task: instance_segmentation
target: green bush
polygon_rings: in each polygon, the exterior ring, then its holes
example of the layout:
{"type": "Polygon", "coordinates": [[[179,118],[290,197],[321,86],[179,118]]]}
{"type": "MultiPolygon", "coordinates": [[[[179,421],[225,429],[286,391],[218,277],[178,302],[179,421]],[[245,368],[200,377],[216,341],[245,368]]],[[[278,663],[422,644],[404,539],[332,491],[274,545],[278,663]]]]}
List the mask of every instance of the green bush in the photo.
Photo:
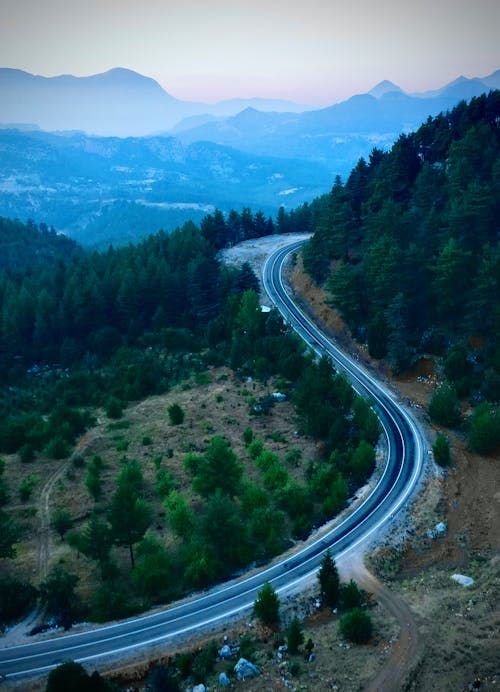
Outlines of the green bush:
{"type": "Polygon", "coordinates": [[[31,496],[34,489],[39,481],[39,477],[35,475],[30,475],[23,480],[19,488],[19,497],[22,502],[26,502],[31,496]]]}
{"type": "Polygon", "coordinates": [[[288,669],[292,677],[299,677],[302,672],[302,668],[299,662],[295,660],[291,661],[288,669]]]}
{"type": "Polygon", "coordinates": [[[245,633],[240,637],[239,646],[239,656],[245,658],[250,661],[255,661],[255,642],[249,634],[245,633]]]}
{"type": "Polygon", "coordinates": [[[286,463],[294,467],[299,467],[302,457],[302,450],[295,448],[289,450],[286,454],[285,459],[286,463]]]}
{"type": "Polygon", "coordinates": [[[183,423],[185,417],[185,413],[179,404],[175,403],[168,407],[168,412],[170,423],[173,425],[179,425],[183,423]]]}
{"type": "Polygon", "coordinates": [[[293,655],[297,654],[300,647],[304,642],[304,636],[301,624],[297,617],[294,617],[287,629],[286,637],[288,649],[289,653],[293,655]]]}
{"type": "Polygon", "coordinates": [[[481,454],[487,454],[493,451],[496,447],[500,445],[500,407],[494,407],[485,402],[476,407],[471,417],[468,436],[468,444],[470,449],[481,454]]]}
{"type": "Polygon", "coordinates": [[[251,458],[255,460],[262,454],[264,447],[262,440],[258,438],[254,438],[248,446],[248,452],[251,458]]]}
{"type": "Polygon", "coordinates": [[[369,641],[372,635],[373,627],[371,619],[368,613],[359,608],[355,608],[341,617],[340,622],[340,631],[342,636],[346,639],[358,644],[365,643],[369,641]]]}
{"type": "Polygon", "coordinates": [[[59,460],[67,458],[71,452],[71,448],[68,442],[64,438],[57,434],[47,445],[44,451],[47,456],[54,459],[59,460]]]}
{"type": "Polygon", "coordinates": [[[434,459],[439,466],[445,467],[449,465],[451,460],[450,450],[450,446],[448,440],[443,434],[439,434],[436,439],[432,447],[434,459]]]}
{"type": "Polygon", "coordinates": [[[164,468],[159,468],[156,475],[157,486],[156,487],[157,493],[161,498],[165,499],[170,493],[174,487],[174,480],[172,474],[164,468]]]}
{"type": "Polygon", "coordinates": [[[457,427],[460,423],[461,418],[460,413],[460,404],[455,389],[451,386],[447,384],[442,384],[439,388],[435,390],[431,397],[428,408],[429,414],[432,420],[445,426],[451,428],[457,427]]]}
{"type": "Polygon", "coordinates": [[[113,396],[108,399],[106,406],[106,414],[108,418],[113,419],[120,419],[123,414],[123,402],[113,396]]]}
{"type": "Polygon", "coordinates": [[[257,599],[254,604],[254,615],[263,623],[270,626],[278,624],[279,619],[279,613],[280,601],[272,585],[268,582],[266,582],[258,593],[257,599]]]}
{"type": "Polygon", "coordinates": [[[243,440],[246,447],[248,447],[252,442],[254,438],[254,433],[252,429],[253,428],[248,427],[244,430],[243,435],[243,440]]]}
{"type": "Polygon", "coordinates": [[[364,591],[359,588],[356,582],[351,579],[348,584],[341,584],[339,595],[340,607],[344,610],[352,610],[356,608],[360,608],[366,601],[366,595],[364,591]]]}
{"type": "Polygon", "coordinates": [[[72,527],[73,523],[73,519],[71,515],[67,510],[63,509],[57,509],[53,514],[51,520],[51,525],[53,529],[57,532],[62,540],[64,536],[72,527]]]}
{"type": "Polygon", "coordinates": [[[19,458],[22,463],[27,463],[32,462],[35,458],[35,450],[32,444],[26,442],[19,450],[18,455],[19,453],[19,458]]]}
{"type": "Polygon", "coordinates": [[[85,461],[82,455],[74,455],[71,460],[75,468],[83,468],[85,465],[85,461]]]}
{"type": "Polygon", "coordinates": [[[91,606],[91,616],[94,621],[99,622],[105,622],[116,619],[128,617],[139,611],[139,604],[133,600],[122,591],[116,588],[115,583],[106,581],[101,584],[92,597],[91,606]]]}
{"type": "Polygon", "coordinates": [[[115,450],[119,452],[123,452],[127,451],[130,444],[130,442],[125,438],[123,438],[115,441],[115,450]]]}

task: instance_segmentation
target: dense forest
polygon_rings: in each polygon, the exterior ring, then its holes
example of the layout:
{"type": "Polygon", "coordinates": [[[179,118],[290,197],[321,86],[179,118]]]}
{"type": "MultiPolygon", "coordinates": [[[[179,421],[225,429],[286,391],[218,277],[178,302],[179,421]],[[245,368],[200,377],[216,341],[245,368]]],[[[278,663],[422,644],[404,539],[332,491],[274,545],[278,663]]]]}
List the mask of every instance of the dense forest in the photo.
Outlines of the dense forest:
{"type": "MultiPolygon", "coordinates": [[[[256,277],[247,264],[238,269],[223,266],[217,258],[220,247],[280,230],[293,218],[281,212],[275,222],[247,209],[224,218],[220,211],[206,217],[199,228],[191,223],[169,234],[161,232],[134,246],[89,253],[48,228],[1,219],[0,243],[5,250],[0,275],[1,336],[0,453],[8,455],[0,467],[0,558],[12,559],[25,529],[10,510],[16,489],[8,486],[8,465],[19,465],[25,478],[17,490],[21,504],[31,497],[34,481],[29,465],[67,459],[67,479],[74,484],[79,477],[94,507],[91,516],[77,522],[64,509],[53,514],[53,527],[77,555],[95,564],[96,584],[89,602],[80,603],[75,593],[78,577],[58,563],[40,586],[40,597],[50,613],[63,625],[83,616],[101,620],[123,615],[209,584],[254,561],[264,562],[341,510],[350,495],[373,472],[379,428],[375,414],[326,359],[316,362],[297,337],[286,329],[277,313],[261,311],[256,277]],[[260,474],[258,484],[243,475],[243,465],[221,434],[206,441],[204,451],[173,457],[174,467],[166,466],[161,456],[155,456],[154,483],[146,479],[141,462],[124,454],[109,493],[103,493],[103,474],[108,473],[109,461],[97,455],[84,459],[72,450],[76,439],[95,424],[97,409],[110,420],[108,427],[118,433],[130,424],[123,416],[128,403],[165,392],[194,373],[201,377],[209,366],[227,365],[242,378],[279,378],[280,388],[293,403],[301,433],[318,442],[318,452],[294,477],[290,472],[301,460],[294,452],[282,459],[248,428],[244,436],[247,456],[260,474]],[[182,473],[192,479],[190,492],[181,492],[175,464],[180,464],[182,473]],[[151,531],[159,513],[166,518],[165,534],[151,531]],[[227,542],[227,531],[239,537],[227,542]]],[[[10,620],[31,604],[37,592],[10,567],[2,583],[1,621],[10,620]]],[[[185,411],[173,405],[165,425],[182,425],[185,411]]],[[[269,415],[275,400],[263,397],[251,415],[269,415]]]]}
{"type": "Polygon", "coordinates": [[[315,203],[322,206],[313,237],[304,250],[304,266],[315,280],[326,285],[333,306],[339,310],[356,338],[367,343],[371,356],[387,359],[395,373],[409,369],[424,353],[442,357],[444,384],[430,408],[433,418],[451,427],[460,424],[459,398],[468,397],[477,408],[475,413],[482,421],[491,420],[487,439],[473,440],[473,446],[482,451],[492,449],[500,440],[490,427],[498,426],[498,411],[491,405],[500,402],[500,350],[497,339],[500,329],[500,250],[499,245],[500,193],[500,91],[465,101],[449,112],[431,118],[414,133],[402,135],[387,154],[375,148],[367,161],[361,159],[344,183],[337,177],[325,207],[324,198],[315,203]]]}

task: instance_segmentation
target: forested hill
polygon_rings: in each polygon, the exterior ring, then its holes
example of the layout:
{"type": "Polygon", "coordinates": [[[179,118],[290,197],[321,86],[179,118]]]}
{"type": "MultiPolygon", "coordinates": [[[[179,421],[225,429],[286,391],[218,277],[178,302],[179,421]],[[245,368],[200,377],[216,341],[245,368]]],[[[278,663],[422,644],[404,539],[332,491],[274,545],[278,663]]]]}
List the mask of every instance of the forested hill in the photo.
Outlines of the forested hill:
{"type": "Polygon", "coordinates": [[[304,251],[304,266],[317,282],[326,282],[333,305],[339,309],[357,338],[368,342],[370,353],[376,357],[387,357],[395,371],[406,369],[420,352],[453,353],[462,364],[453,376],[459,383],[459,393],[475,392],[477,398],[499,399],[500,352],[494,342],[500,327],[500,280],[499,226],[500,212],[500,91],[494,92],[460,104],[450,112],[431,118],[413,134],[402,135],[388,154],[374,149],[368,161],[360,160],[344,184],[337,178],[330,194],[329,202],[315,226],[315,234],[304,251]],[[483,349],[471,355],[468,341],[473,336],[483,349]]]}
{"type": "Polygon", "coordinates": [[[31,222],[24,224],[18,221],[0,217],[0,272],[4,272],[9,275],[31,273],[43,267],[54,265],[58,259],[68,259],[82,253],[76,242],[61,234],[57,234],[53,228],[49,228],[44,224],[36,225],[31,222]]]}

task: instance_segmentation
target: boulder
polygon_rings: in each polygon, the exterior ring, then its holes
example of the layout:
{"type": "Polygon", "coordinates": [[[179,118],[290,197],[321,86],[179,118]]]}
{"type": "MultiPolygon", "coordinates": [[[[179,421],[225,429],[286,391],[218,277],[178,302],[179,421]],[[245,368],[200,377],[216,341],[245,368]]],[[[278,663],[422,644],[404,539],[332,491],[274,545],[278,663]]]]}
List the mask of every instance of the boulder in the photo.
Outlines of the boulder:
{"type": "Polygon", "coordinates": [[[231,682],[229,678],[225,672],[221,672],[219,676],[219,686],[224,687],[229,687],[231,686],[231,682]]]}
{"type": "Polygon", "coordinates": [[[451,579],[465,587],[466,587],[470,586],[474,584],[474,579],[468,576],[459,574],[453,574],[452,576],[451,574],[451,579]]]}
{"type": "Polygon", "coordinates": [[[246,659],[242,657],[238,661],[234,668],[234,672],[239,680],[244,680],[244,679],[256,676],[261,673],[258,667],[246,659]]]}
{"type": "Polygon", "coordinates": [[[219,657],[223,659],[227,659],[231,658],[232,654],[232,653],[231,649],[229,645],[225,644],[218,652],[219,657]]]}
{"type": "Polygon", "coordinates": [[[203,684],[198,684],[193,687],[192,692],[207,692],[207,689],[205,685],[203,684]]]}

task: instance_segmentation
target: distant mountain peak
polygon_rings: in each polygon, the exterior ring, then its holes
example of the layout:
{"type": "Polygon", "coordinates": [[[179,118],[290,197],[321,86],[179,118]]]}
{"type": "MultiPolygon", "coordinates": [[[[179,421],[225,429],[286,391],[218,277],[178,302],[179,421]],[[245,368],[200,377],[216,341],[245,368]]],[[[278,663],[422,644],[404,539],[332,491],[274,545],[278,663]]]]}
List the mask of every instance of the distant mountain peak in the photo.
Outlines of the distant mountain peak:
{"type": "Polygon", "coordinates": [[[460,75],[455,79],[447,84],[446,84],[444,88],[448,88],[456,86],[462,84],[466,82],[473,81],[463,76],[465,75],[460,75]]]}
{"type": "Polygon", "coordinates": [[[384,80],[380,82],[367,93],[372,96],[376,98],[380,98],[384,95],[391,92],[402,92],[401,88],[392,82],[388,80],[384,80]]]}

